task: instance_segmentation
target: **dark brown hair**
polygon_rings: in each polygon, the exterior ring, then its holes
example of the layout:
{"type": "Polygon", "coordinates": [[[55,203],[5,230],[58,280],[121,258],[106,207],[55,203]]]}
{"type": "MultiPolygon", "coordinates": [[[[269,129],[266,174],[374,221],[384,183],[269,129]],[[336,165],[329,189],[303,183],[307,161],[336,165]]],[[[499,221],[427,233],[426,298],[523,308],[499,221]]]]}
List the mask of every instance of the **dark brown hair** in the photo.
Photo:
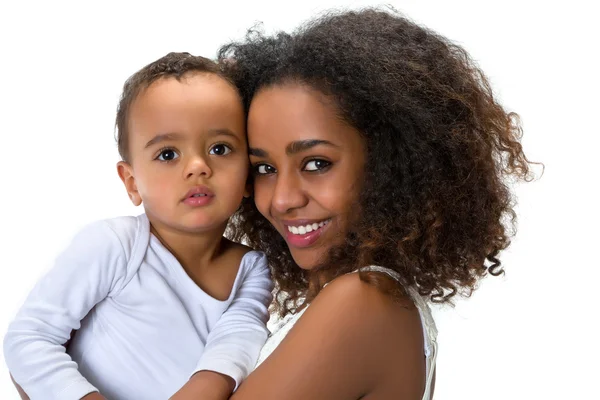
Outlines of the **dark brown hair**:
{"type": "MultiPolygon", "coordinates": [[[[269,37],[251,29],[244,42],[225,45],[220,52],[220,60],[228,60],[229,71],[240,90],[247,110],[253,97],[261,88],[293,81],[308,85],[331,97],[337,105],[342,118],[361,132],[367,144],[364,188],[356,204],[361,215],[348,232],[344,245],[331,249],[327,261],[320,268],[328,273],[329,279],[367,265],[381,265],[399,272],[404,287],[416,287],[421,294],[437,302],[447,301],[457,294],[470,295],[479,278],[487,274],[500,275],[503,271],[498,255],[509,245],[515,226],[514,202],[508,185],[510,180],[531,179],[530,166],[520,144],[521,129],[517,115],[504,109],[496,100],[485,76],[464,49],[429,29],[419,26],[394,11],[367,10],[328,14],[306,24],[293,34],[279,33],[269,37]]],[[[277,306],[281,314],[295,311],[304,296],[308,302],[322,289],[294,261],[283,238],[258,211],[252,201],[245,201],[241,212],[234,219],[238,239],[246,239],[252,247],[266,251],[278,289],[277,306]]],[[[379,274],[361,273],[361,278],[389,292],[379,274]]]]}
{"type": "Polygon", "coordinates": [[[128,131],[128,117],[130,106],[140,93],[154,82],[160,78],[173,77],[180,81],[184,75],[192,72],[209,73],[216,74],[231,82],[221,71],[217,63],[209,59],[184,52],[176,53],[172,52],[147,65],[128,78],[124,85],[117,111],[116,124],[116,137],[119,153],[123,161],[129,162],[128,131]]]}

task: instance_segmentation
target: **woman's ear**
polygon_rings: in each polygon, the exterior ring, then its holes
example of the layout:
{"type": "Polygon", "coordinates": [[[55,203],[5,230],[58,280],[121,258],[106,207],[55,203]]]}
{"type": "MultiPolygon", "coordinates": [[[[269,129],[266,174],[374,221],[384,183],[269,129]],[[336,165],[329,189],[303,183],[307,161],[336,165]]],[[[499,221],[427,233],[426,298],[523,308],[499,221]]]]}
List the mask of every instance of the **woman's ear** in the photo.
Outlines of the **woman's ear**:
{"type": "Polygon", "coordinates": [[[130,199],[135,206],[139,206],[142,202],[141,196],[139,194],[136,183],[134,174],[131,165],[123,161],[117,162],[117,172],[125,187],[130,199]]]}

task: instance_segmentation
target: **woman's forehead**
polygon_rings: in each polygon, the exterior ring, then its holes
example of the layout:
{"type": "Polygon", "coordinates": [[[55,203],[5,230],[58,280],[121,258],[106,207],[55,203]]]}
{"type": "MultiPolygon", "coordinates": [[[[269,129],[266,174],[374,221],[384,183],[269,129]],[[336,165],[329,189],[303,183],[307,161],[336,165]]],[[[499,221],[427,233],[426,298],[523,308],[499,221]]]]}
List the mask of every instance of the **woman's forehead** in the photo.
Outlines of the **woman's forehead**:
{"type": "Polygon", "coordinates": [[[337,107],[332,100],[320,92],[308,86],[300,84],[286,84],[261,89],[254,98],[251,104],[248,117],[248,135],[250,141],[275,141],[288,147],[289,142],[312,140],[321,140],[341,144],[348,139],[348,134],[358,135],[355,129],[343,121],[339,116],[337,107]]]}

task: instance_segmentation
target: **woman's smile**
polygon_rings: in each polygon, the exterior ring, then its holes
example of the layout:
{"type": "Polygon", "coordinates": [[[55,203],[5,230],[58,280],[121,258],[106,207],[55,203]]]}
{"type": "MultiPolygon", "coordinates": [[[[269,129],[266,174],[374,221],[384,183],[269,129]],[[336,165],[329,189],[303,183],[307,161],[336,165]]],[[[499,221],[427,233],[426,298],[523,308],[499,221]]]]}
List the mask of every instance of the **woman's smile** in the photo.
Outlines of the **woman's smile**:
{"type": "Polygon", "coordinates": [[[331,219],[325,219],[323,220],[289,220],[281,221],[285,229],[284,236],[290,247],[306,248],[312,245],[318,241],[329,225],[331,219]]]}

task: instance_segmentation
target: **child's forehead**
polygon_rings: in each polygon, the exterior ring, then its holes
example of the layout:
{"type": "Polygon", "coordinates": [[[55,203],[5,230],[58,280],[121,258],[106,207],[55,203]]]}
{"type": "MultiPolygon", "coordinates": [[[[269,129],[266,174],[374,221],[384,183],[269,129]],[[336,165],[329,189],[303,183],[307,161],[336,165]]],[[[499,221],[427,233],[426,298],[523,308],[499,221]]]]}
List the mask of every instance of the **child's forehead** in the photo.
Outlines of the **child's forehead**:
{"type": "Polygon", "coordinates": [[[232,85],[229,81],[215,73],[207,72],[193,72],[189,72],[181,76],[167,76],[156,79],[140,91],[133,102],[148,101],[153,101],[160,104],[162,101],[176,99],[176,98],[196,100],[202,98],[223,98],[235,103],[241,103],[241,98],[236,87],[232,85]]]}
{"type": "Polygon", "coordinates": [[[234,136],[245,141],[245,115],[240,98],[236,90],[225,80],[214,74],[199,75],[180,80],[173,78],[163,78],[155,82],[139,95],[132,105],[128,123],[130,132],[136,136],[140,135],[144,137],[160,134],[177,134],[172,137],[180,140],[216,136],[234,136]]]}

